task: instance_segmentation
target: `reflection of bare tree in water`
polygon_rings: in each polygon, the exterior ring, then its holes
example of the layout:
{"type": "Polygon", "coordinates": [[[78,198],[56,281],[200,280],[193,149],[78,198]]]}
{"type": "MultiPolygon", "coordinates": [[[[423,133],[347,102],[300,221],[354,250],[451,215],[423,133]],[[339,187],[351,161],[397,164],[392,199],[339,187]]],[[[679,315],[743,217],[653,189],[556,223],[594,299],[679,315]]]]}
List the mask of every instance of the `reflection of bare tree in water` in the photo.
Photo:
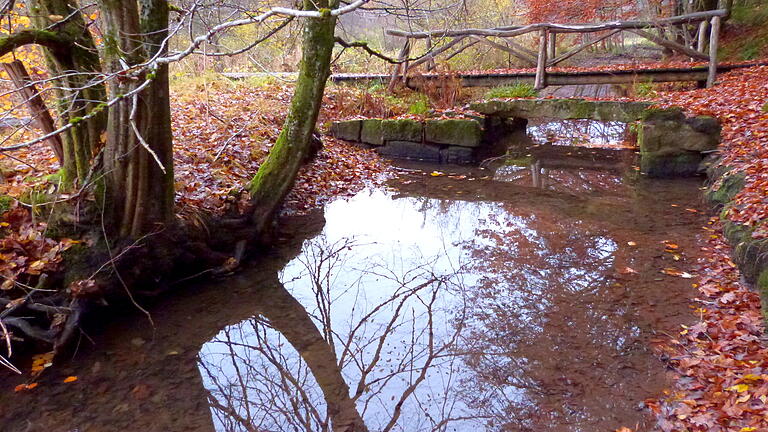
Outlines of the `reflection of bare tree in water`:
{"type": "Polygon", "coordinates": [[[429,237],[410,242],[399,235],[396,241],[430,250],[427,257],[395,245],[360,244],[353,241],[327,242],[322,236],[306,243],[302,255],[285,268],[282,285],[277,279],[265,288],[254,318],[227,328],[201,351],[200,362],[220,428],[229,431],[329,431],[333,430],[434,431],[486,429],[504,431],[548,430],[573,432],[603,430],[645,421],[636,407],[638,396],[655,392],[660,384],[642,338],[651,320],[648,309],[635,309],[637,286],[622,286],[613,277],[617,268],[635,264],[617,239],[604,235],[607,222],[564,216],[560,210],[544,210],[542,204],[465,202],[448,205],[434,200],[409,202],[418,213],[403,219],[418,226],[421,221],[419,211],[429,212],[429,237]],[[448,217],[452,211],[473,215],[471,224],[459,217],[448,217]]]}
{"type": "MultiPolygon", "coordinates": [[[[438,295],[455,289],[451,276],[438,275],[431,263],[399,270],[376,263],[349,263],[356,245],[351,240],[328,245],[321,237],[309,243],[299,261],[303,271],[285,282],[289,285],[302,283],[294,292],[296,298],[276,279],[271,286],[265,287],[264,300],[254,318],[227,328],[200,354],[200,367],[206,376],[213,412],[225,431],[364,431],[369,426],[381,431],[408,430],[446,430],[452,422],[463,418],[443,396],[454,384],[457,358],[450,351],[463,329],[460,318],[455,328],[446,325],[445,312],[438,295]],[[436,388],[433,369],[440,369],[442,388],[436,388]],[[363,290],[363,285],[372,283],[380,290],[363,290]]],[[[462,304],[452,304],[461,314],[462,304]]]]}
{"type": "MultiPolygon", "coordinates": [[[[478,229],[478,240],[464,244],[473,256],[473,270],[482,276],[467,303],[473,305],[468,318],[469,326],[461,348],[470,354],[466,362],[476,375],[471,381],[475,388],[464,395],[471,406],[494,419],[494,429],[509,431],[561,430],[566,431],[613,430],[615,421],[627,422],[640,417],[630,397],[643,389],[635,387],[644,380],[639,376],[647,359],[639,353],[643,348],[638,339],[642,320],[627,303],[625,288],[617,285],[610,277],[617,260],[615,243],[597,231],[557,216],[539,213],[524,216],[526,230],[513,229],[501,234],[496,226],[478,229]]],[[[494,221],[497,226],[506,226],[508,221],[494,221]]]]}
{"type": "Polygon", "coordinates": [[[528,133],[535,144],[548,144],[570,146],[610,148],[635,148],[636,144],[626,123],[620,122],[608,122],[583,119],[584,120],[554,120],[550,121],[544,120],[529,122],[528,133]]]}

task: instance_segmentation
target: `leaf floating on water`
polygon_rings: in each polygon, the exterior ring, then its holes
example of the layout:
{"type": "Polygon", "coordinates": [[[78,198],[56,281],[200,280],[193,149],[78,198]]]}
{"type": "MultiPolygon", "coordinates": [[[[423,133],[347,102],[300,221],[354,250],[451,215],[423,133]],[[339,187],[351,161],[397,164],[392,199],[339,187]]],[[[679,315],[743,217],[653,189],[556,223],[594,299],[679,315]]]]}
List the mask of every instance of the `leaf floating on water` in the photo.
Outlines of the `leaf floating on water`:
{"type": "Polygon", "coordinates": [[[39,383],[31,383],[29,384],[22,384],[18,385],[14,388],[14,392],[19,392],[31,390],[37,387],[39,383]]]}
{"type": "Polygon", "coordinates": [[[690,279],[694,278],[694,275],[677,269],[671,268],[666,268],[662,270],[661,269],[661,273],[672,276],[679,277],[686,279],[690,279]]]}
{"type": "Polygon", "coordinates": [[[78,377],[76,376],[69,376],[62,381],[65,383],[69,383],[74,382],[78,380],[78,377]]]}
{"type": "Polygon", "coordinates": [[[32,357],[32,364],[31,368],[32,376],[35,377],[41,374],[43,370],[53,365],[54,352],[47,352],[49,353],[39,354],[32,357]]]}
{"type": "Polygon", "coordinates": [[[433,177],[436,177],[445,175],[444,173],[437,171],[433,171],[433,172],[429,174],[433,177]]]}
{"type": "Polygon", "coordinates": [[[151,391],[149,387],[145,384],[138,384],[132,389],[131,394],[134,399],[138,400],[142,400],[146,399],[151,395],[151,391]]]}

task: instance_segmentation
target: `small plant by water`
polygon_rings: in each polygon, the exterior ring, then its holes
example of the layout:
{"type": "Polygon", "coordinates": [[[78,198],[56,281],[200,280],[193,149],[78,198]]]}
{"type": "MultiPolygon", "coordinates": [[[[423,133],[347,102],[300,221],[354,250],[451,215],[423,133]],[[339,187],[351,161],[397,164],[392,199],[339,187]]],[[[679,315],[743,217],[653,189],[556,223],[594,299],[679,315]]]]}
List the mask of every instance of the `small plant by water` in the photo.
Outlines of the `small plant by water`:
{"type": "Polygon", "coordinates": [[[408,109],[409,114],[416,115],[426,115],[430,108],[428,100],[425,98],[418,100],[410,105],[408,109]]]}
{"type": "Polygon", "coordinates": [[[484,99],[513,98],[529,98],[538,96],[538,91],[530,84],[521,82],[512,85],[497,87],[492,89],[485,93],[484,99]]]}
{"type": "Polygon", "coordinates": [[[640,97],[647,98],[655,97],[657,94],[653,82],[645,82],[643,83],[636,83],[634,86],[634,91],[636,95],[640,97]]]}

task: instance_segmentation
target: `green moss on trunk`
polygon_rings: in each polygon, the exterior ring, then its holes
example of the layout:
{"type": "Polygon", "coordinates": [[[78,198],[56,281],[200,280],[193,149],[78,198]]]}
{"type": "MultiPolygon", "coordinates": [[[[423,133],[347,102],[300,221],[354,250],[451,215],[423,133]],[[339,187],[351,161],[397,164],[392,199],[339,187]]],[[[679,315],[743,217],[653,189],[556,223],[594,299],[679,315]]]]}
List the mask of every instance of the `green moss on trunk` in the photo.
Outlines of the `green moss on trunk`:
{"type": "MultiPolygon", "coordinates": [[[[329,72],[334,44],[335,17],[327,16],[318,19],[306,19],[304,23],[303,53],[297,82],[289,113],[279,137],[268,157],[248,186],[253,204],[252,220],[258,232],[262,233],[292,187],[299,170],[309,150],[329,72]]],[[[333,7],[337,2],[322,1],[315,5],[308,0],[304,2],[306,9],[333,7]]]]}

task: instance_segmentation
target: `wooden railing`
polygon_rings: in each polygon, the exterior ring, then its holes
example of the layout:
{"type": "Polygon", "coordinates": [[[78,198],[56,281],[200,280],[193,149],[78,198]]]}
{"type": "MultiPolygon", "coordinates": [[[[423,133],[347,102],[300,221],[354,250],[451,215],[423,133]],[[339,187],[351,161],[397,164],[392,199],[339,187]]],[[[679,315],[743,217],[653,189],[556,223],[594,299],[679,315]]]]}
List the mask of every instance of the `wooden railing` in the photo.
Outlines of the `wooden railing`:
{"type": "Polygon", "coordinates": [[[717,72],[717,52],[721,20],[729,14],[728,10],[720,9],[649,21],[617,21],[594,24],[573,24],[539,23],[522,26],[510,26],[487,29],[475,29],[443,30],[423,32],[408,32],[397,30],[386,30],[388,35],[399,37],[405,40],[399,55],[400,63],[393,68],[390,84],[390,89],[411,71],[424,64],[433,67],[437,56],[448,53],[448,60],[471,46],[482,43],[511,54],[525,63],[536,67],[535,88],[540,89],[547,85],[546,68],[554,66],[570,58],[591,46],[625,31],[630,32],[672,51],[696,60],[709,61],[708,88],[714,84],[717,72]],[[607,31],[595,39],[591,39],[557,55],[557,34],[586,34],[607,31]],[[539,33],[538,50],[534,51],[512,40],[512,38],[535,32],[539,33]],[[426,53],[416,58],[410,58],[415,41],[426,40],[426,53]],[[666,35],[677,34],[678,25],[684,37],[684,43],[670,39],[666,35]],[[502,38],[505,44],[498,43],[488,38],[502,38]],[[691,27],[697,25],[695,34],[691,35],[691,27]],[[442,42],[436,48],[435,39],[442,42]]]}

